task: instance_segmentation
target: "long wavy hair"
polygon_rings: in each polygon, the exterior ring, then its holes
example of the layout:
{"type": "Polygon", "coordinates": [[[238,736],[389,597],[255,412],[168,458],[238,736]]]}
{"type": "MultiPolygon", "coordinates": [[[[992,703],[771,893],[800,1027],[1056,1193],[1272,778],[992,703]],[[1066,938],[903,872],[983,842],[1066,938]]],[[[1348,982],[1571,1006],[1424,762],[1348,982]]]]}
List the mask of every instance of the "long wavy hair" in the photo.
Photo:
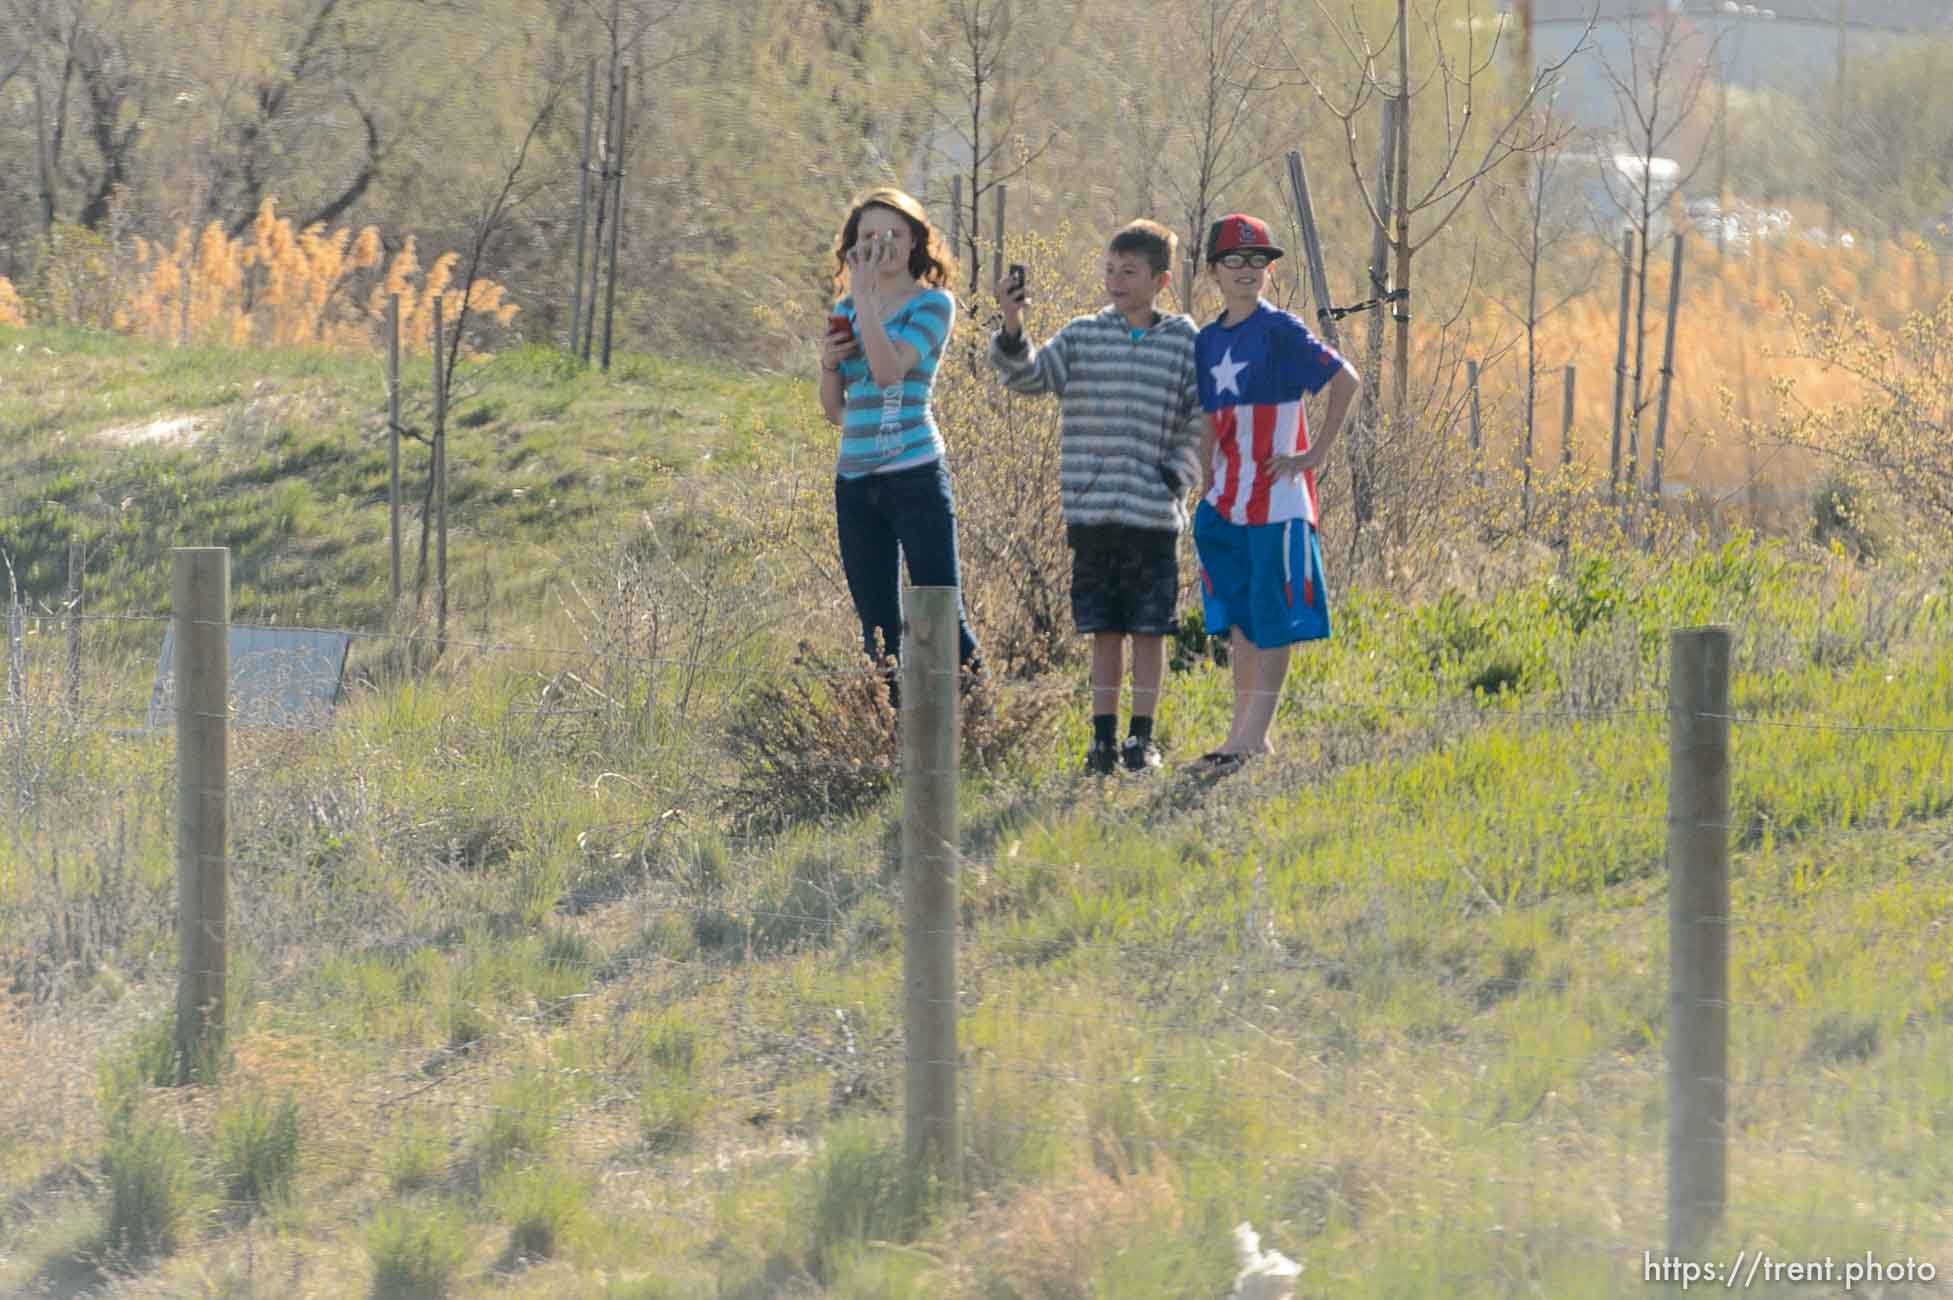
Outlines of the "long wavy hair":
{"type": "Polygon", "coordinates": [[[857,241],[860,221],[870,207],[881,207],[896,213],[907,222],[912,236],[912,246],[907,269],[911,275],[926,286],[939,289],[949,282],[954,268],[954,256],[944,238],[931,224],[922,205],[913,197],[900,189],[882,188],[871,191],[856,201],[838,235],[833,248],[836,266],[833,282],[836,294],[846,294],[849,284],[849,269],[845,258],[857,241]]]}

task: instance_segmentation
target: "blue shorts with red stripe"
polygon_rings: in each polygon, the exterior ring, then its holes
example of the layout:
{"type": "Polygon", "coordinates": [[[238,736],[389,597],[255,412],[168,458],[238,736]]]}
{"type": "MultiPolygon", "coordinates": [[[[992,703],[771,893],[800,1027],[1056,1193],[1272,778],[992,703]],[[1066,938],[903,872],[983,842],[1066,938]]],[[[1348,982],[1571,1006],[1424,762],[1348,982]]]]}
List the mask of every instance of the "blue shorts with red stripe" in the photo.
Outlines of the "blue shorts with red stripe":
{"type": "Polygon", "coordinates": [[[1203,499],[1196,511],[1193,530],[1198,558],[1206,630],[1211,635],[1224,635],[1237,626],[1256,648],[1273,648],[1303,641],[1327,639],[1331,634],[1326,587],[1315,528],[1303,519],[1259,525],[1232,524],[1203,499]]]}

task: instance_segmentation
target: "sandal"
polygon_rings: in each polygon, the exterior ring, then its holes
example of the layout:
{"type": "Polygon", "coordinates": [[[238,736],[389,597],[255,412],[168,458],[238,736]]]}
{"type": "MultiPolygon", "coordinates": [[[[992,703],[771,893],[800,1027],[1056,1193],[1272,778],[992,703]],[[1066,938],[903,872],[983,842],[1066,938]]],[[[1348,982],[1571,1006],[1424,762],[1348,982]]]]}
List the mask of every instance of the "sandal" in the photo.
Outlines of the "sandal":
{"type": "Polygon", "coordinates": [[[1207,752],[1191,765],[1202,773],[1216,776],[1229,774],[1237,770],[1245,764],[1249,756],[1244,754],[1218,751],[1207,752]]]}

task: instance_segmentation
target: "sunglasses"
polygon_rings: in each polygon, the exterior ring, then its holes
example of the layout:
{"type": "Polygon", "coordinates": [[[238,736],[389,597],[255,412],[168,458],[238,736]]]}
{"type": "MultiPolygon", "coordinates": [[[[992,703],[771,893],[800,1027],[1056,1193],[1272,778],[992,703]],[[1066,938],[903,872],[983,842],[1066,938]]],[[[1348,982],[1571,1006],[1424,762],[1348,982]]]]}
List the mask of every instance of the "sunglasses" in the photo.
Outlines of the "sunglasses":
{"type": "Polygon", "coordinates": [[[1240,269],[1244,268],[1261,269],[1267,266],[1273,259],[1270,255],[1263,253],[1246,254],[1242,253],[1229,253],[1217,259],[1219,264],[1228,269],[1240,269]]]}

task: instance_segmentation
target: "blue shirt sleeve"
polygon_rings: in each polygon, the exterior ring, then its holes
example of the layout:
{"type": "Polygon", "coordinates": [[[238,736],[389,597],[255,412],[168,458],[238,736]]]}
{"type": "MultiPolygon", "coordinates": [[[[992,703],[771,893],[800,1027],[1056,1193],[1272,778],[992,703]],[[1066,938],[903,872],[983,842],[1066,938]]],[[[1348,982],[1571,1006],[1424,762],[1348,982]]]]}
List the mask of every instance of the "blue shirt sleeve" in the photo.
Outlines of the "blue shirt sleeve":
{"type": "Polygon", "coordinates": [[[1280,313],[1271,341],[1280,351],[1283,372],[1296,384],[1304,395],[1312,395],[1322,390],[1344,367],[1344,360],[1340,354],[1316,337],[1301,320],[1292,313],[1280,313]]]}
{"type": "MultiPolygon", "coordinates": [[[[850,386],[868,376],[868,368],[864,352],[858,348],[855,354],[841,361],[838,370],[845,384],[850,386]]],[[[834,304],[833,313],[847,316],[851,324],[857,323],[857,315],[851,294],[842,297],[834,304]]],[[[859,344],[859,333],[857,324],[856,339],[859,344]]]]}
{"type": "Polygon", "coordinates": [[[955,313],[954,300],[941,289],[925,291],[910,307],[901,324],[890,332],[891,341],[899,343],[906,343],[917,351],[919,364],[926,364],[930,359],[939,355],[951,330],[955,313]]]}

